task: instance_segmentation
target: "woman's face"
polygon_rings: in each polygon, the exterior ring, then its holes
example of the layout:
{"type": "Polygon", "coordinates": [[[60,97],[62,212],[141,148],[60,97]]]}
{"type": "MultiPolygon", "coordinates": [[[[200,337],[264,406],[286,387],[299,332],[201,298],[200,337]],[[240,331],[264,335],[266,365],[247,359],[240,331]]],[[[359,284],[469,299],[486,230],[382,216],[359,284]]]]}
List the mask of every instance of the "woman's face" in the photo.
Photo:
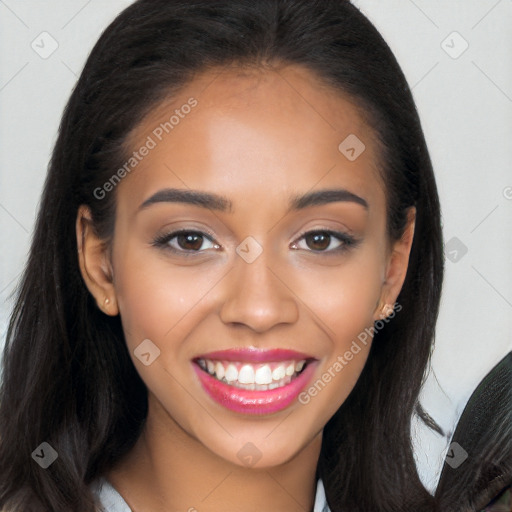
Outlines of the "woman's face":
{"type": "Polygon", "coordinates": [[[120,313],[127,344],[134,363],[148,389],[152,419],[165,427],[178,428],[212,452],[236,464],[246,465],[251,455],[261,468],[287,462],[312,442],[351,392],[365,364],[371,343],[369,329],[382,314],[381,305],[395,302],[405,275],[411,240],[391,245],[386,236],[385,194],[377,172],[378,158],[371,131],[348,100],[320,85],[308,71],[292,66],[277,71],[253,71],[242,74],[234,70],[203,73],[169,102],[152,112],[129,138],[130,152],[137,151],[127,173],[115,188],[117,207],[111,261],[113,282],[95,294],[100,304],[109,296],[108,314],[120,313]],[[192,191],[202,196],[193,200],[192,191]]]}

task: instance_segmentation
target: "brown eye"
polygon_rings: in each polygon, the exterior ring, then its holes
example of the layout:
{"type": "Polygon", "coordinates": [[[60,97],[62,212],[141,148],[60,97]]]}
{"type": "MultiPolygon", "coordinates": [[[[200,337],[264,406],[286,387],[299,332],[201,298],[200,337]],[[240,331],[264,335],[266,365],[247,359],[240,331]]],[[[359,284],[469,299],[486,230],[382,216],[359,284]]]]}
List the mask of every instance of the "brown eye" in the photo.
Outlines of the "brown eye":
{"type": "Polygon", "coordinates": [[[200,249],[204,241],[204,237],[199,233],[192,232],[188,233],[182,233],[176,236],[176,240],[179,247],[185,250],[191,250],[196,251],[200,249]]]}
{"type": "Polygon", "coordinates": [[[210,237],[199,231],[187,230],[181,230],[159,236],[152,244],[183,256],[198,254],[203,252],[207,249],[218,249],[220,246],[212,241],[210,237]]]}
{"type": "Polygon", "coordinates": [[[324,232],[320,232],[306,235],[305,238],[307,244],[310,249],[323,251],[329,247],[331,241],[331,237],[328,233],[324,232]]]}
{"type": "Polygon", "coordinates": [[[298,240],[292,246],[293,249],[304,249],[310,252],[314,252],[322,254],[334,254],[342,252],[358,245],[359,241],[354,238],[350,235],[346,233],[338,232],[327,230],[316,230],[303,233],[298,240]]]}

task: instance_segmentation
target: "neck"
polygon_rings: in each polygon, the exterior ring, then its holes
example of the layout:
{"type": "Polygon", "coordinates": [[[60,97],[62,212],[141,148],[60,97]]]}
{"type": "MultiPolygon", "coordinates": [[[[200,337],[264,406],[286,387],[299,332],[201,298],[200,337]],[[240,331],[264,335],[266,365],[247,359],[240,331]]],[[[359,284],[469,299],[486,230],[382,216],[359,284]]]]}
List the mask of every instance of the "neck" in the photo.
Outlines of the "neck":
{"type": "Polygon", "coordinates": [[[321,446],[322,434],[320,433],[292,459],[278,466],[263,468],[254,468],[237,465],[218,456],[185,431],[164,412],[162,406],[150,394],[148,416],[143,432],[131,451],[106,477],[134,511],[150,510],[156,512],[182,511],[193,512],[216,512],[220,510],[236,510],[240,512],[252,512],[264,510],[272,510],[282,512],[303,512],[313,510],[316,487],[315,473],[321,446]]]}

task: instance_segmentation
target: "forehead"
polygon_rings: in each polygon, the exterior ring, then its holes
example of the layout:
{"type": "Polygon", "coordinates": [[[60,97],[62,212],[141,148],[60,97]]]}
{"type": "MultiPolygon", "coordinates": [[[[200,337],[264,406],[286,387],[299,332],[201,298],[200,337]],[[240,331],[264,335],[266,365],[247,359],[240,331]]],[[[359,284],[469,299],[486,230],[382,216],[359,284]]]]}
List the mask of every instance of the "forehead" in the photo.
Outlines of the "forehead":
{"type": "Polygon", "coordinates": [[[382,192],[378,169],[378,159],[374,134],[363,118],[358,108],[348,97],[320,82],[312,72],[298,66],[289,66],[278,69],[248,68],[224,68],[203,72],[179,92],[153,109],[131,134],[127,141],[129,151],[135,151],[151,139],[153,147],[137,166],[137,170],[120,184],[131,189],[131,200],[140,202],[160,187],[207,188],[229,196],[229,190],[242,192],[243,185],[249,190],[263,189],[268,193],[268,187],[284,192],[296,188],[311,189],[318,183],[322,188],[343,185],[362,195],[371,196],[382,192]],[[364,150],[355,160],[347,159],[346,146],[354,146],[357,152],[364,150]]]}

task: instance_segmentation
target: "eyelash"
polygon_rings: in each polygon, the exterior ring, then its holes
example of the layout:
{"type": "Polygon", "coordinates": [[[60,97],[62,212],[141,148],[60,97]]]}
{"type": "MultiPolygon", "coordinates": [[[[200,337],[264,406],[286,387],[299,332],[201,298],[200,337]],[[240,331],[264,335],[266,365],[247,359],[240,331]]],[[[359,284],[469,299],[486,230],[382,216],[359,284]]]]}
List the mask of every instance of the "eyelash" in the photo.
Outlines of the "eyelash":
{"type": "MultiPolygon", "coordinates": [[[[302,232],[294,244],[303,239],[308,235],[321,234],[336,238],[343,243],[338,247],[334,249],[317,251],[309,249],[307,251],[327,256],[341,254],[357,246],[361,242],[349,234],[326,229],[319,229],[302,232]]],[[[169,245],[169,242],[181,234],[192,234],[204,236],[212,243],[218,247],[218,245],[213,240],[213,235],[209,233],[205,233],[201,231],[190,229],[182,229],[166,234],[160,235],[153,241],[152,245],[168,250],[172,253],[187,257],[193,257],[204,251],[190,251],[175,248],[169,245]]]]}
{"type": "Polygon", "coordinates": [[[311,252],[324,255],[326,256],[340,254],[345,252],[351,249],[356,247],[360,241],[356,239],[352,236],[346,233],[327,229],[318,229],[302,232],[299,236],[297,241],[304,239],[307,235],[320,234],[327,235],[333,238],[337,238],[341,242],[340,246],[335,248],[335,249],[316,251],[309,249],[308,252],[311,252]]]}

